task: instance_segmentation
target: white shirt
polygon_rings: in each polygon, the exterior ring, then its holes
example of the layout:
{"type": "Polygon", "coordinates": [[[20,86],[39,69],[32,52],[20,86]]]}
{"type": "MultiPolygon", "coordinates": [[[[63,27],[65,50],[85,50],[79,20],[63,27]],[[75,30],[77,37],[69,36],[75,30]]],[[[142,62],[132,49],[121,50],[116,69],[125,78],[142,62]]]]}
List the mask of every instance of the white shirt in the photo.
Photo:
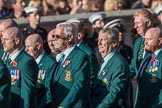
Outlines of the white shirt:
{"type": "Polygon", "coordinates": [[[106,65],[108,62],[112,57],[115,53],[117,51],[114,50],[112,51],[107,55],[106,56],[104,59],[103,65],[102,63],[99,73],[98,74],[98,76],[99,76],[103,69],[106,65]]]}
{"type": "Polygon", "coordinates": [[[42,52],[35,60],[37,63],[38,65],[41,60],[44,54],[44,49],[42,52]]]}

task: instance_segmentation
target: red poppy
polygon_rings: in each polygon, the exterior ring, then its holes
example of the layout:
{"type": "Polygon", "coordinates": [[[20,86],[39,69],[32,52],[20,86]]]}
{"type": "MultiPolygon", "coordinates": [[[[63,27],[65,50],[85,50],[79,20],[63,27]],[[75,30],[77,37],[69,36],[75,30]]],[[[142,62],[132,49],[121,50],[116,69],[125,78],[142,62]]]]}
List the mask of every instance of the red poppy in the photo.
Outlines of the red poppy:
{"type": "Polygon", "coordinates": [[[17,62],[15,61],[13,61],[12,64],[13,67],[16,67],[17,66],[17,62]]]}
{"type": "Polygon", "coordinates": [[[151,59],[152,62],[156,62],[156,59],[154,58],[151,59]]]}
{"type": "Polygon", "coordinates": [[[66,66],[70,64],[70,62],[71,61],[67,60],[64,62],[64,66],[66,66]]]}

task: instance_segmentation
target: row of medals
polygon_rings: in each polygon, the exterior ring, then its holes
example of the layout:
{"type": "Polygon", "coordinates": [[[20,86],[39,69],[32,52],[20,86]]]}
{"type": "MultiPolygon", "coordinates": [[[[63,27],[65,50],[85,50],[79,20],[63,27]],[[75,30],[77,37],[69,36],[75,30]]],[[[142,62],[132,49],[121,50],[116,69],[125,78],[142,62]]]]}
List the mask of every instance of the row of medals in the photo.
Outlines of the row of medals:
{"type": "MultiPolygon", "coordinates": [[[[150,65],[149,72],[154,72],[158,71],[158,67],[160,64],[160,63],[157,59],[155,62],[151,62],[150,65]]],[[[150,81],[153,82],[157,82],[157,78],[155,74],[152,74],[150,81]]]]}

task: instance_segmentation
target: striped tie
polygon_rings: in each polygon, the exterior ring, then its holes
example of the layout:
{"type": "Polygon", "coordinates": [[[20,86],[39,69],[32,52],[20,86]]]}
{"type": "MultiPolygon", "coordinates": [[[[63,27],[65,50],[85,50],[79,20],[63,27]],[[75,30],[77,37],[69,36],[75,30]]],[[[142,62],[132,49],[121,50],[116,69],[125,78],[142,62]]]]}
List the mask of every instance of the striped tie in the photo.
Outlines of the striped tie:
{"type": "Polygon", "coordinates": [[[144,48],[144,40],[142,40],[139,50],[138,57],[138,67],[139,67],[143,58],[144,48]]]}

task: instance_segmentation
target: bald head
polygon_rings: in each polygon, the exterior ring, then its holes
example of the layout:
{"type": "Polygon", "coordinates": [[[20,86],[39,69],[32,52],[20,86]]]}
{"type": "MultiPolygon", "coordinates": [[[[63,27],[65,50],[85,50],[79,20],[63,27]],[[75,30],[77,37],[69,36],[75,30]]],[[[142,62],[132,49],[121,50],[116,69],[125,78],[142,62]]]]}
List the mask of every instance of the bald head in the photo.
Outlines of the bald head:
{"type": "Polygon", "coordinates": [[[27,48],[25,49],[28,54],[29,54],[35,59],[42,53],[43,49],[43,42],[41,36],[38,34],[33,34],[31,35],[30,35],[26,38],[25,42],[25,46],[27,48]]]}
{"type": "Polygon", "coordinates": [[[0,36],[2,36],[4,31],[8,28],[13,27],[18,27],[17,23],[12,19],[7,19],[3,21],[2,23],[1,21],[0,28],[1,35],[0,36]]]}
{"type": "Polygon", "coordinates": [[[153,27],[155,28],[151,28],[146,31],[147,36],[149,34],[153,35],[152,36],[152,38],[158,38],[162,37],[162,33],[160,28],[158,27],[153,27]]]}
{"type": "Polygon", "coordinates": [[[28,36],[25,41],[30,41],[32,43],[39,43],[43,45],[43,42],[41,36],[38,34],[32,34],[28,36]]]}
{"type": "Polygon", "coordinates": [[[7,29],[4,31],[4,34],[2,38],[2,44],[5,52],[9,52],[10,54],[11,55],[15,53],[21,49],[22,47],[22,33],[19,28],[15,27],[11,27],[7,29]]]}
{"type": "Polygon", "coordinates": [[[146,31],[144,45],[145,43],[145,50],[150,53],[153,53],[158,50],[161,49],[162,45],[162,32],[160,28],[158,27],[153,27],[155,28],[151,28],[146,31]]]}
{"type": "MultiPolygon", "coordinates": [[[[8,37],[14,38],[12,39],[19,38],[22,42],[22,38],[23,38],[21,30],[17,27],[9,27],[11,28],[7,28],[4,32],[4,35],[6,33],[10,36],[8,37]]],[[[3,35],[3,37],[4,37],[4,36],[3,35]]]]}

